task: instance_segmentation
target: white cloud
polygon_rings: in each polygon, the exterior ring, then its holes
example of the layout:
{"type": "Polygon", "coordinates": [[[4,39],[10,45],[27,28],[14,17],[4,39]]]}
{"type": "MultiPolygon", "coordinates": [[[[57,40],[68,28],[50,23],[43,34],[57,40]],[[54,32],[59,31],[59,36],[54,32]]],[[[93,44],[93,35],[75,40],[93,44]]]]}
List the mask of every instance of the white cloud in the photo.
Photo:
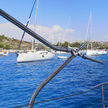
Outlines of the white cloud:
{"type": "MultiPolygon", "coordinates": [[[[72,41],[72,37],[75,30],[71,29],[65,29],[58,25],[55,25],[51,27],[42,26],[38,26],[37,24],[36,28],[36,32],[44,38],[51,42],[56,43],[54,42],[63,41],[72,41]]],[[[23,31],[14,25],[10,23],[2,23],[4,24],[0,24],[0,35],[4,34],[5,35],[9,37],[12,37],[17,39],[21,39],[21,38],[23,31]]],[[[24,40],[31,41],[32,39],[32,37],[27,34],[26,33],[24,40]]],[[[34,26],[33,25],[29,25],[29,29],[30,27],[33,31],[34,26]]]]}

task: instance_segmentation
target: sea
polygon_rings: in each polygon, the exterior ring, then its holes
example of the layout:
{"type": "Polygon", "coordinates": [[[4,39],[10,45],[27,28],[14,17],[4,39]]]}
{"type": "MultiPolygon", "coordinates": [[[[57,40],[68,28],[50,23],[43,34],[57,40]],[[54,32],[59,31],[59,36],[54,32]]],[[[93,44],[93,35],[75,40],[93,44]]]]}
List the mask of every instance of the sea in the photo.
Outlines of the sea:
{"type": "MultiPolygon", "coordinates": [[[[91,91],[84,94],[77,95],[73,95],[82,92],[84,92],[88,90],[96,85],[101,83],[108,82],[108,54],[104,55],[96,56],[92,56],[92,58],[102,61],[105,64],[101,64],[93,62],[89,60],[82,59],[82,58],[78,56],[75,58],[62,70],[41,90],[36,99],[35,102],[38,102],[51,99],[72,95],[72,96],[55,100],[50,101],[36,104],[35,103],[34,108],[102,108],[102,106],[101,87],[95,89],[91,91]]],[[[57,58],[58,54],[51,60],[33,62],[23,63],[17,63],[16,60],[16,54],[12,53],[11,53],[7,56],[0,56],[0,108],[16,108],[14,107],[21,108],[27,108],[27,105],[29,102],[33,93],[45,79],[55,71],[58,67],[64,63],[66,59],[59,59],[57,58]]],[[[108,85],[104,85],[104,99],[105,107],[108,107],[108,85]]],[[[64,55],[68,57],[71,55],[64,55]]]]}

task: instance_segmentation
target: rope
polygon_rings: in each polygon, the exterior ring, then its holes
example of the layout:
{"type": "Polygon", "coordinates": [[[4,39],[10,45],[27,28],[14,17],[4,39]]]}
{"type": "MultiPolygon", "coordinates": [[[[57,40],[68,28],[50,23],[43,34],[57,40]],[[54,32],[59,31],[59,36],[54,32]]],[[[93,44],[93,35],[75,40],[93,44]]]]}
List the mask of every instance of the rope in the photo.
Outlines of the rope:
{"type": "MultiPolygon", "coordinates": [[[[81,92],[77,93],[64,96],[58,97],[59,98],[54,98],[50,99],[37,102],[33,103],[36,104],[38,104],[52,101],[66,98],[74,96],[79,96],[77,95],[85,94],[103,85],[108,85],[108,82],[104,83],[102,83],[95,86],[86,91],[81,92]]],[[[21,105],[13,107],[11,108],[19,108],[24,107],[29,105],[31,104],[25,104],[21,105]]]]}
{"type": "MultiPolygon", "coordinates": [[[[35,0],[32,7],[28,20],[26,24],[26,28],[28,25],[32,14],[36,1],[36,0],[35,0]]],[[[19,44],[18,49],[19,50],[23,39],[25,34],[25,31],[24,31],[21,39],[19,44]]]]}

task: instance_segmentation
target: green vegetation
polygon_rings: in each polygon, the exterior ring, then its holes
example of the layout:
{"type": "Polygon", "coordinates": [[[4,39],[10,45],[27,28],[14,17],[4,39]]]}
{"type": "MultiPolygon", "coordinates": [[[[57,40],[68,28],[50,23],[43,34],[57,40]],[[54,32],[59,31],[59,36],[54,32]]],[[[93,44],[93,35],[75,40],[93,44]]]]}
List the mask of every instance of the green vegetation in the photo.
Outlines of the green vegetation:
{"type": "Polygon", "coordinates": [[[82,43],[83,44],[84,43],[73,42],[75,43],[71,43],[70,46],[73,47],[80,47],[82,43]]]}
{"type": "Polygon", "coordinates": [[[82,46],[80,45],[84,43],[75,42],[71,43],[70,43],[66,41],[63,43],[58,42],[56,45],[56,46],[60,46],[66,48],[69,46],[72,47],[79,47],[82,46]]]}
{"type": "MultiPolygon", "coordinates": [[[[16,39],[7,37],[3,35],[0,35],[0,48],[7,49],[17,49],[20,41],[16,39]]],[[[58,46],[59,46],[63,47],[68,48],[68,46],[75,48],[81,47],[80,46],[84,43],[82,42],[74,42],[70,43],[66,41],[63,43],[59,42],[55,45],[58,46]]],[[[102,49],[107,49],[108,51],[108,42],[92,42],[92,43],[93,48],[97,49],[95,48],[102,49]]],[[[32,45],[30,42],[24,41],[23,41],[21,45],[21,49],[26,50],[30,50],[32,45]]],[[[39,44],[36,44],[37,49],[48,49],[46,47],[41,44],[37,43],[39,44]]],[[[87,48],[85,45],[85,50],[87,48]]],[[[90,49],[90,44],[89,47],[90,49]]]]}
{"type": "Polygon", "coordinates": [[[0,48],[4,48],[4,46],[0,41],[0,48]]]}
{"type": "MultiPolygon", "coordinates": [[[[3,35],[0,35],[0,48],[7,49],[17,49],[20,41],[16,39],[7,37],[3,35]]],[[[31,49],[31,43],[29,42],[23,41],[21,47],[21,49],[25,49],[23,50],[27,49],[31,49]]]]}
{"type": "MultiPolygon", "coordinates": [[[[68,46],[77,48],[81,46],[83,43],[84,42],[74,42],[70,43],[66,41],[63,43],[59,42],[55,45],[58,46],[59,46],[67,48],[68,46]]],[[[100,49],[107,49],[108,51],[108,42],[92,42],[92,47],[95,49],[97,48],[100,49]]],[[[85,50],[87,47],[88,46],[85,46],[85,50]]],[[[91,45],[89,45],[89,49],[91,46],[91,45]]]]}
{"type": "Polygon", "coordinates": [[[9,38],[3,35],[0,35],[0,42],[4,40],[9,40],[9,38]]]}

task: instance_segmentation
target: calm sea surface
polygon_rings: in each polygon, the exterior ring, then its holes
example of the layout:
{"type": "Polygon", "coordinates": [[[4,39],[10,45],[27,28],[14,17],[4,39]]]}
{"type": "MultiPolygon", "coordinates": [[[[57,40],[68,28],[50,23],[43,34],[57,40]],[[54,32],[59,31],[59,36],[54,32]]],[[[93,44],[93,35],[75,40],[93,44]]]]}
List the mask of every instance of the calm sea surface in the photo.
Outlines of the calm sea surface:
{"type": "MultiPolygon", "coordinates": [[[[32,94],[39,85],[52,73],[66,60],[61,59],[57,59],[57,56],[52,60],[36,62],[28,63],[21,63],[17,64],[16,61],[16,55],[14,54],[9,54],[9,56],[0,56],[0,108],[11,108],[18,105],[28,104],[32,94]]],[[[108,82],[108,53],[107,55],[103,55],[94,57],[93,58],[100,60],[104,62],[104,65],[103,65],[86,60],[83,59],[79,57],[77,57],[71,61],[68,65],[47,84],[42,90],[39,94],[36,100],[36,102],[42,101],[47,99],[56,98],[62,96],[68,95],[80,92],[85,91],[94,86],[100,83],[104,82],[108,82]]],[[[34,107],[39,108],[102,108],[101,100],[101,88],[97,89],[96,89],[89,93],[80,95],[52,101],[35,105],[34,107]]],[[[108,85],[105,85],[104,88],[105,102],[106,108],[108,105],[108,85]]],[[[71,55],[67,55],[68,57],[71,55]]]]}

